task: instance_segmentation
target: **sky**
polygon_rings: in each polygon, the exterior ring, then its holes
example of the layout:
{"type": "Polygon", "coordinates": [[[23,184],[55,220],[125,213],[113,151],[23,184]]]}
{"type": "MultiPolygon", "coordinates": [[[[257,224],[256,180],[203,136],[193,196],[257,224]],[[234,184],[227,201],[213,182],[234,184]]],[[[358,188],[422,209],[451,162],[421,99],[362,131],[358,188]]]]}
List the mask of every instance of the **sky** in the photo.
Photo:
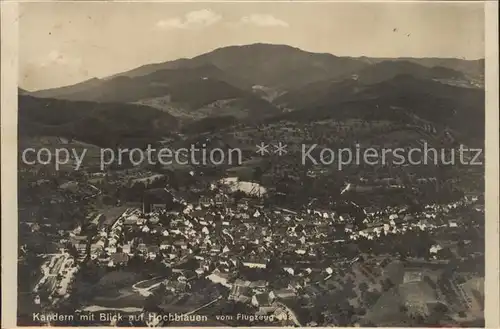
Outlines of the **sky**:
{"type": "Polygon", "coordinates": [[[95,77],[101,78],[146,64],[193,57],[223,46],[257,43],[286,44],[313,52],[331,53],[338,56],[399,57],[448,57],[474,59],[484,58],[484,8],[482,3],[377,2],[373,3],[345,2],[248,2],[230,3],[204,2],[164,3],[112,2],[41,2],[19,4],[19,86],[30,91],[69,85],[95,77]]]}

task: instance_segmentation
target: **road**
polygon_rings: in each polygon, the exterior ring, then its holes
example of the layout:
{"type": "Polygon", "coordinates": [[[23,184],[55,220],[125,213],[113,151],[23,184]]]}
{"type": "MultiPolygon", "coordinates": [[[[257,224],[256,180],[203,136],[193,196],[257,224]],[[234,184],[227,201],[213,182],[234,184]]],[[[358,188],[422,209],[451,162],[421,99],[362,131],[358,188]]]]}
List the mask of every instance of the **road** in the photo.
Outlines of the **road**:
{"type": "Polygon", "coordinates": [[[189,312],[182,314],[185,315],[190,315],[195,313],[202,309],[207,307],[222,299],[222,296],[218,296],[217,298],[201,306],[196,309],[189,312]]]}
{"type": "Polygon", "coordinates": [[[145,282],[155,280],[161,278],[161,276],[159,276],[151,279],[143,280],[134,284],[132,287],[133,290],[145,297],[149,296],[153,293],[150,292],[150,290],[162,284],[163,283],[162,281],[160,282],[155,283],[150,286],[146,288],[140,288],[136,286],[138,285],[145,282]]]}

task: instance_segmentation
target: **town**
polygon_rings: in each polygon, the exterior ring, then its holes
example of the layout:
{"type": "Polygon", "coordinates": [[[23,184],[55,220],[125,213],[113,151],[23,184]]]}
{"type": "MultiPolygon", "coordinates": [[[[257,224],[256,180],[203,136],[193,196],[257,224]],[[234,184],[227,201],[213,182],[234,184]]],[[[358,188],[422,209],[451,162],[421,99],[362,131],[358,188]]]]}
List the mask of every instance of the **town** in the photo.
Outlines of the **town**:
{"type": "MultiPolygon", "coordinates": [[[[325,326],[367,325],[400,320],[402,307],[408,322],[423,324],[437,314],[446,314],[443,323],[473,323],[482,317],[484,270],[479,265],[484,258],[484,202],[480,196],[469,193],[451,202],[421,206],[396,205],[377,208],[372,205],[357,205],[355,195],[374,192],[345,186],[339,199],[329,205],[314,199],[300,207],[283,207],[267,200],[271,191],[257,183],[229,177],[207,182],[207,177],[190,172],[189,176],[198,182],[189,189],[176,190],[170,186],[140,189],[141,202],[118,202],[102,207],[104,182],[96,181],[93,174],[59,185],[66,193],[59,202],[79,196],[79,203],[88,205],[79,215],[85,217],[54,232],[53,223],[21,223],[27,234],[52,236],[53,246],[46,246],[40,265],[41,276],[29,295],[34,309],[67,309],[86,314],[112,311],[127,314],[145,314],[135,322],[155,326],[167,325],[172,320],[174,325],[196,325],[195,316],[202,316],[206,325],[325,326]],[[397,313],[381,315],[376,309],[388,307],[385,303],[398,303],[397,313]],[[176,319],[167,314],[180,314],[176,319]]],[[[30,185],[30,189],[50,188],[50,179],[30,185]]],[[[123,324],[116,321],[101,321],[102,317],[92,316],[94,324],[123,324]]],[[[27,257],[34,257],[30,246],[22,245],[27,257]]],[[[150,183],[156,179],[165,184],[160,175],[150,173],[150,183]]],[[[109,182],[110,175],[97,175],[109,182]]]]}
{"type": "Polygon", "coordinates": [[[496,294],[490,286],[485,288],[486,270],[496,266],[485,258],[493,229],[485,225],[485,194],[493,182],[485,173],[486,141],[485,90],[484,3],[449,3],[433,6],[417,3],[272,2],[204,3],[99,4],[93,2],[40,4],[28,2],[19,5],[19,61],[17,93],[17,119],[12,122],[12,140],[17,140],[15,196],[11,195],[18,216],[5,216],[3,223],[17,222],[17,229],[8,228],[8,234],[17,235],[17,280],[16,326],[113,327],[482,327],[495,320],[485,319],[485,295],[496,294]]]}

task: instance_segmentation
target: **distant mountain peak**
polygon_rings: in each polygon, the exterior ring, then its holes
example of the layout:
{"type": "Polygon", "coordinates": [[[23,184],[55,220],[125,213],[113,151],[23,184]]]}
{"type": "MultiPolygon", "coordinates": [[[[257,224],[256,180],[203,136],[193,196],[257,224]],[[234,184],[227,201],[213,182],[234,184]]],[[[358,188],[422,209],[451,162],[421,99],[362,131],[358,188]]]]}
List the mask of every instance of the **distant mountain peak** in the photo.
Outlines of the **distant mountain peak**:
{"type": "Polygon", "coordinates": [[[266,43],[259,42],[259,43],[244,44],[238,45],[231,45],[217,48],[210,52],[197,56],[197,57],[216,52],[236,50],[246,51],[250,50],[259,51],[280,51],[300,52],[305,54],[318,55],[325,55],[333,57],[339,57],[331,53],[327,53],[313,52],[302,49],[298,47],[293,46],[284,44],[280,44],[266,43]]]}
{"type": "MultiPolygon", "coordinates": [[[[464,74],[468,77],[481,77],[481,62],[471,62],[454,59],[425,59],[399,58],[339,57],[329,53],[312,53],[290,45],[258,42],[250,44],[225,46],[190,59],[182,58],[172,61],[144,65],[132,70],[101,79],[95,78],[67,87],[52,89],[31,93],[35,96],[75,100],[129,102],[166,96],[175,85],[187,83],[190,87],[199,86],[191,81],[207,79],[215,82],[210,86],[215,90],[214,86],[229,88],[214,81],[222,81],[238,89],[252,93],[252,86],[262,86],[266,88],[266,95],[281,95],[319,82],[320,86],[313,87],[323,93],[330,87],[321,85],[323,81],[329,83],[355,79],[361,84],[369,84],[389,80],[399,74],[406,73],[422,79],[454,80],[467,80],[464,74]]],[[[343,85],[334,84],[332,87],[349,88],[343,85]]],[[[190,93],[199,93],[196,89],[190,93]]],[[[260,97],[266,97],[261,92],[260,97]]]]}

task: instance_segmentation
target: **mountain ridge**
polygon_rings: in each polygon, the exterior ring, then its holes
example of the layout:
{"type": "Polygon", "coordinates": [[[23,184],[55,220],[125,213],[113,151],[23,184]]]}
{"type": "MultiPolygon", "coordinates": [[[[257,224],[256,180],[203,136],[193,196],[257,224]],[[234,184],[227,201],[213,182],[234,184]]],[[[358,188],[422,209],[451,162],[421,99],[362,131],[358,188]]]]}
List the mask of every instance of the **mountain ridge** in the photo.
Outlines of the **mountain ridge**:
{"type": "MultiPolygon", "coordinates": [[[[138,68],[102,79],[91,79],[75,85],[31,93],[27,95],[80,102],[90,102],[86,106],[91,108],[96,104],[129,104],[144,105],[157,111],[164,112],[190,123],[197,120],[208,123],[214,129],[235,121],[231,117],[248,122],[253,122],[271,117],[296,118],[300,119],[326,115],[343,117],[357,115],[366,116],[380,105],[380,115],[397,120],[391,107],[397,107],[438,124],[466,130],[465,122],[480,133],[485,129],[477,113],[479,108],[484,108],[484,88],[472,76],[481,79],[483,60],[467,61],[456,59],[403,59],[387,60],[364,57],[358,58],[336,56],[331,54],[307,52],[291,45],[257,44],[222,47],[189,59],[185,58],[163,63],[145,65],[138,68]]],[[[76,108],[82,108],[84,103],[77,103],[76,108]]]]}
{"type": "Polygon", "coordinates": [[[305,92],[294,99],[300,100],[302,107],[293,112],[281,115],[283,119],[302,120],[314,120],[324,116],[358,118],[363,117],[367,120],[388,115],[387,119],[400,120],[392,115],[391,111],[384,111],[390,109],[400,108],[441,126],[456,129],[467,134],[472,138],[479,139],[484,137],[484,117],[478,114],[484,107],[484,90],[447,85],[436,81],[415,77],[409,74],[401,74],[391,79],[371,85],[362,85],[353,80],[347,87],[353,86],[358,88],[345,89],[341,92],[328,93],[320,89],[323,94],[305,92]],[[305,99],[306,94],[310,97],[305,99]]]}
{"type": "MultiPolygon", "coordinates": [[[[306,56],[320,56],[324,58],[329,58],[333,60],[338,59],[349,62],[359,62],[355,65],[359,68],[383,61],[410,61],[425,66],[441,66],[457,70],[479,78],[484,70],[484,58],[480,59],[470,60],[455,58],[438,58],[432,57],[414,58],[410,57],[392,58],[382,58],[362,56],[338,56],[328,53],[320,53],[303,50],[297,47],[287,45],[263,43],[256,43],[244,45],[235,45],[220,47],[205,53],[189,58],[181,58],[169,61],[147,64],[134,68],[130,70],[114,74],[110,76],[99,79],[95,78],[80,82],[76,84],[48,89],[44,89],[31,92],[35,95],[37,92],[39,97],[43,91],[54,91],[58,89],[67,88],[84,84],[95,79],[104,81],[121,76],[127,76],[134,77],[146,75],[162,69],[172,69],[187,68],[200,65],[206,63],[210,56],[214,56],[226,51],[238,51],[252,49],[267,49],[299,52],[306,56]]],[[[242,59],[236,56],[239,62],[242,59]]]]}
{"type": "Polygon", "coordinates": [[[80,101],[73,101],[35,97],[27,95],[18,95],[19,136],[36,136],[40,135],[55,136],[62,136],[76,139],[93,144],[106,147],[115,147],[117,143],[137,147],[142,147],[157,140],[161,136],[178,127],[178,120],[169,114],[147,106],[132,104],[108,103],[100,103],[80,101]]]}

